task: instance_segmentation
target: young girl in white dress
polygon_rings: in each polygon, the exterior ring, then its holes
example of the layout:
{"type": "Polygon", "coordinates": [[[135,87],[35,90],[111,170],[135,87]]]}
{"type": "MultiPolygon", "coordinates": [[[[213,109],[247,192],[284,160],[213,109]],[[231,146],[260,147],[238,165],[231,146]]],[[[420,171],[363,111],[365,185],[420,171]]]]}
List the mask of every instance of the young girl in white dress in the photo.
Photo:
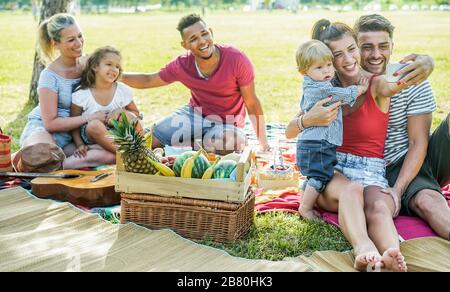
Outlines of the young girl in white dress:
{"type": "MultiPolygon", "coordinates": [[[[98,49],[90,56],[82,73],[80,83],[75,89],[72,95],[71,116],[81,116],[86,118],[87,123],[76,130],[72,131],[73,139],[77,148],[75,155],[84,156],[88,149],[88,145],[94,144],[98,144],[110,152],[115,153],[117,148],[112,139],[108,136],[108,132],[112,119],[120,119],[121,112],[125,112],[129,120],[134,121],[140,117],[140,114],[135,103],[133,101],[133,95],[131,89],[123,83],[117,81],[121,75],[122,71],[121,62],[121,55],[118,50],[110,46],[106,46],[98,49]],[[100,111],[102,111],[108,114],[108,118],[104,122],[99,120],[90,120],[90,114],[100,111]]],[[[138,130],[143,134],[142,126],[138,123],[138,130]]]]}

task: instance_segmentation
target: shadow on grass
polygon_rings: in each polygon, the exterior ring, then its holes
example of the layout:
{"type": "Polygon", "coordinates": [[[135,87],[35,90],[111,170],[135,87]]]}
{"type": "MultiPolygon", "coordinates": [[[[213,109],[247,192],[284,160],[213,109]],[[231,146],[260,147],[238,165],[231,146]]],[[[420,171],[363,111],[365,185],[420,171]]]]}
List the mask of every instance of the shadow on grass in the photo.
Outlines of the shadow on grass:
{"type": "Polygon", "coordinates": [[[11,152],[12,151],[13,152],[17,151],[20,147],[19,146],[20,134],[21,136],[22,131],[26,124],[28,119],[27,115],[36,105],[36,104],[29,101],[25,105],[15,118],[15,120],[6,125],[2,126],[3,131],[8,135],[12,136],[11,152]]]}

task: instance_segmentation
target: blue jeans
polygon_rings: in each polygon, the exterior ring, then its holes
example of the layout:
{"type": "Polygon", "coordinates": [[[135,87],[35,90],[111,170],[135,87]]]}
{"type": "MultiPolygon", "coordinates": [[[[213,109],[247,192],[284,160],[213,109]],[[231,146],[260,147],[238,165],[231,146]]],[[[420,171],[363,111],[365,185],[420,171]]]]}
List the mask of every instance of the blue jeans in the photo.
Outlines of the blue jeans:
{"type": "Polygon", "coordinates": [[[314,188],[320,193],[323,191],[332,178],[334,173],[334,168],[337,163],[336,154],[336,146],[324,140],[299,140],[297,143],[297,164],[302,174],[308,178],[307,185],[308,185],[314,188]]]}
{"type": "Polygon", "coordinates": [[[194,110],[189,104],[180,108],[172,114],[157,121],[154,129],[153,134],[160,142],[163,145],[177,145],[190,146],[195,139],[209,138],[213,139],[221,135],[224,131],[235,132],[239,132],[244,138],[245,136],[243,130],[230,124],[223,124],[222,122],[209,120],[205,118],[194,110]]]}

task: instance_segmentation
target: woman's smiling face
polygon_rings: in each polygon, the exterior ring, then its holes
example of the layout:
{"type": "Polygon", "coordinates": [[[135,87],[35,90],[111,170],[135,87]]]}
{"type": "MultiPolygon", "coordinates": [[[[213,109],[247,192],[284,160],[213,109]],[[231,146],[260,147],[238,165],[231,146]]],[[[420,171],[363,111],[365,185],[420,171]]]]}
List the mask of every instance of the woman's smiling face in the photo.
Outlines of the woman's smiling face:
{"type": "Polygon", "coordinates": [[[59,50],[61,55],[66,57],[73,58],[81,57],[84,43],[83,35],[80,28],[77,24],[75,24],[61,30],[60,35],[60,41],[54,41],[55,46],[59,50]]]}
{"type": "Polygon", "coordinates": [[[333,64],[336,70],[341,76],[350,77],[354,77],[359,74],[360,54],[359,49],[354,38],[349,34],[345,34],[341,39],[329,42],[328,46],[332,52],[334,57],[333,64]]]}

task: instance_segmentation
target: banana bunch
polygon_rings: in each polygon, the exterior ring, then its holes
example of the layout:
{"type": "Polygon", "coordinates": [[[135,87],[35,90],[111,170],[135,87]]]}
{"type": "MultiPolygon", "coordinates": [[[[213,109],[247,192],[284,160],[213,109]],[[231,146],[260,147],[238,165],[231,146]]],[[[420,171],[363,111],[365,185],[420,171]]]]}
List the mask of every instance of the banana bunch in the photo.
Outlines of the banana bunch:
{"type": "Polygon", "coordinates": [[[150,128],[150,132],[149,130],[144,136],[145,145],[148,149],[152,150],[152,138],[155,125],[154,123],[150,128]]]}
{"type": "Polygon", "coordinates": [[[221,158],[217,157],[214,163],[208,168],[207,169],[204,173],[202,177],[202,179],[211,179],[214,173],[214,169],[217,163],[218,163],[220,159],[221,158]]]}
{"type": "Polygon", "coordinates": [[[180,176],[180,177],[185,178],[191,178],[192,176],[192,170],[194,166],[195,162],[195,161],[200,155],[202,153],[201,150],[199,151],[197,151],[197,153],[191,157],[185,160],[181,169],[180,176]]]}
{"type": "Polygon", "coordinates": [[[155,161],[151,159],[147,158],[148,161],[157,169],[159,174],[163,176],[168,176],[175,177],[175,174],[173,170],[169,167],[162,163],[155,161]]]}

